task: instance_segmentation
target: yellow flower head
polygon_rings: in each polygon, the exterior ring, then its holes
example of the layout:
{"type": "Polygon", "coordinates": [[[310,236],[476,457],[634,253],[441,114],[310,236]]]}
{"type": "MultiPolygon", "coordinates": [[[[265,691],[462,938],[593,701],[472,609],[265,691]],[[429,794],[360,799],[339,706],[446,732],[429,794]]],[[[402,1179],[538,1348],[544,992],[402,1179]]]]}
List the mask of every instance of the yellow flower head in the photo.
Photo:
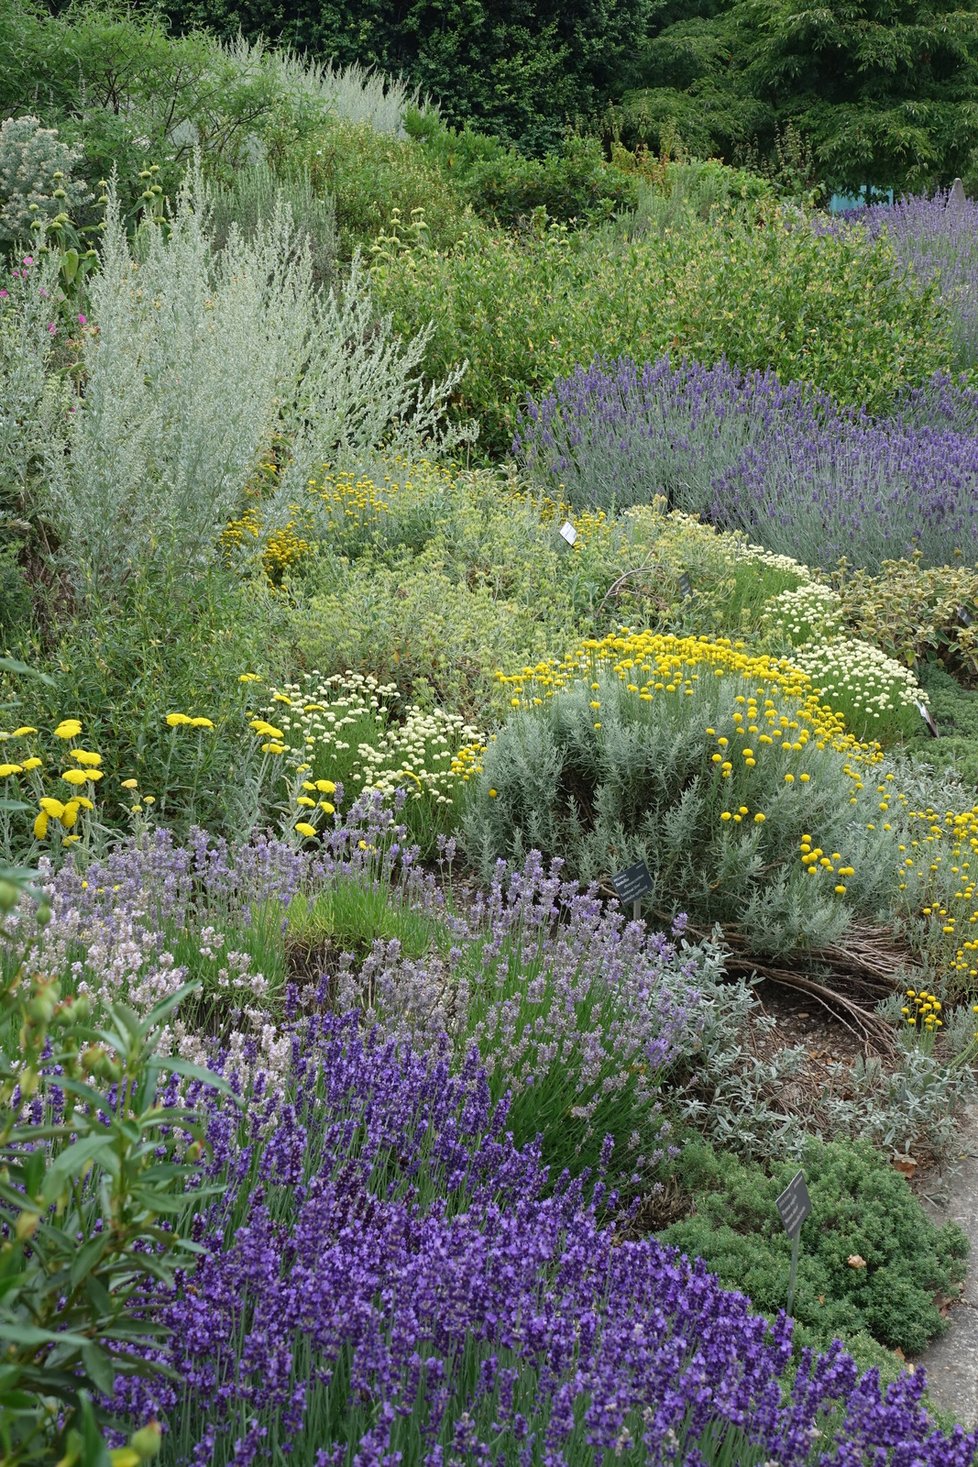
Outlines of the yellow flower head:
{"type": "Polygon", "coordinates": [[[71,800],[64,807],[60,820],[64,829],[69,830],[73,827],[77,820],[79,809],[79,803],[75,800],[71,800]]]}
{"type": "Polygon", "coordinates": [[[336,791],[336,784],[330,780],[324,779],[320,779],[315,782],[315,787],[318,792],[325,795],[333,795],[336,791]]]}
{"type": "Polygon", "coordinates": [[[48,815],[59,820],[64,812],[65,807],[63,803],[55,798],[51,797],[44,797],[39,802],[40,808],[48,815]]]}
{"type": "Polygon", "coordinates": [[[83,728],[81,723],[78,719],[70,718],[61,721],[54,731],[54,736],[61,739],[68,740],[78,736],[83,728]]]}
{"type": "Polygon", "coordinates": [[[121,788],[128,790],[132,790],[138,788],[138,779],[133,778],[122,781],[121,788]]]}
{"type": "Polygon", "coordinates": [[[36,756],[33,756],[23,761],[22,767],[25,772],[41,767],[43,763],[42,759],[36,756]]]}
{"type": "Polygon", "coordinates": [[[23,767],[21,764],[9,763],[2,763],[0,766],[0,778],[8,778],[16,774],[23,772],[23,767]]]}
{"type": "Polygon", "coordinates": [[[315,827],[307,822],[303,821],[297,823],[294,828],[300,834],[309,838],[313,838],[317,834],[315,827]]]}
{"type": "Polygon", "coordinates": [[[259,675],[252,673],[246,673],[239,675],[238,681],[241,683],[248,683],[261,681],[259,675]]]}
{"type": "Polygon", "coordinates": [[[30,726],[21,726],[14,730],[11,736],[15,738],[35,734],[39,731],[37,728],[30,726]]]}
{"type": "Polygon", "coordinates": [[[39,840],[44,839],[47,833],[49,818],[46,812],[41,811],[36,817],[33,824],[33,830],[35,838],[39,840]]]}
{"type": "Polygon", "coordinates": [[[172,712],[167,714],[165,720],[168,726],[172,728],[189,725],[193,722],[189,715],[178,712],[172,712]]]}
{"type": "Polygon", "coordinates": [[[210,729],[214,729],[214,722],[208,718],[199,716],[191,719],[191,726],[195,728],[210,729]]]}
{"type": "Polygon", "coordinates": [[[77,762],[83,765],[91,767],[95,767],[101,764],[103,758],[100,754],[90,751],[79,749],[71,750],[71,757],[77,762]]]}
{"type": "Polygon", "coordinates": [[[66,782],[77,787],[86,784],[93,776],[92,772],[72,768],[62,772],[61,778],[66,782]]]}

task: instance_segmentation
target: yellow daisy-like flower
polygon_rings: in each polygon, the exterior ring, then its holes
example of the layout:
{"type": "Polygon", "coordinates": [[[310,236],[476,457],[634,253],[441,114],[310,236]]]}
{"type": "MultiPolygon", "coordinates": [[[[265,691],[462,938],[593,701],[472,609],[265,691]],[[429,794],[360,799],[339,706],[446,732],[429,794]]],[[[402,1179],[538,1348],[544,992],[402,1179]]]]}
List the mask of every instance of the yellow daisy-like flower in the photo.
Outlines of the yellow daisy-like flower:
{"type": "Polygon", "coordinates": [[[178,712],[172,712],[167,714],[165,720],[168,726],[173,728],[190,725],[192,721],[191,717],[186,714],[178,712]]]}
{"type": "Polygon", "coordinates": [[[36,817],[33,824],[33,830],[35,838],[39,840],[44,839],[47,833],[49,818],[46,812],[41,811],[36,817]]]}
{"type": "Polygon", "coordinates": [[[280,755],[285,752],[287,747],[284,743],[278,742],[266,742],[260,746],[261,752],[274,755],[280,755]]]}
{"type": "Polygon", "coordinates": [[[323,810],[327,814],[331,814],[335,813],[335,806],[330,802],[326,800],[319,801],[319,808],[323,810]]]}
{"type": "Polygon", "coordinates": [[[250,721],[249,725],[258,735],[279,740],[284,737],[283,731],[277,728],[266,720],[256,718],[250,721]]]}
{"type": "Polygon", "coordinates": [[[214,725],[213,721],[205,717],[195,717],[190,720],[192,728],[214,729],[214,725]]]}
{"type": "Polygon", "coordinates": [[[65,807],[63,803],[55,798],[51,797],[43,797],[39,802],[42,811],[53,818],[60,819],[64,812],[65,807]]]}
{"type": "Polygon", "coordinates": [[[86,784],[93,776],[91,772],[78,769],[69,769],[62,772],[61,778],[66,782],[74,786],[80,786],[86,784]]]}
{"type": "Polygon", "coordinates": [[[67,803],[79,807],[89,811],[94,811],[95,807],[93,802],[87,797],[82,795],[76,795],[67,803]]]}
{"type": "Polygon", "coordinates": [[[8,778],[12,776],[23,772],[23,767],[21,764],[9,763],[0,764],[0,778],[8,778]]]}
{"type": "Polygon", "coordinates": [[[317,832],[314,826],[307,822],[298,822],[294,828],[300,834],[309,838],[314,838],[317,832]]]}
{"type": "Polygon", "coordinates": [[[138,779],[133,778],[122,781],[121,785],[122,789],[131,790],[138,788],[138,779]]]}
{"type": "Polygon", "coordinates": [[[70,718],[61,721],[54,731],[54,736],[64,740],[69,740],[79,735],[82,730],[82,724],[78,719],[70,718]]]}
{"type": "Polygon", "coordinates": [[[25,772],[41,767],[44,761],[37,756],[33,756],[23,761],[22,767],[25,772]]]}
{"type": "Polygon", "coordinates": [[[306,808],[316,808],[316,800],[304,795],[297,797],[296,801],[297,805],[306,808]]]}
{"type": "Polygon", "coordinates": [[[336,784],[330,780],[324,779],[320,779],[315,782],[315,787],[318,792],[325,795],[330,795],[336,793],[336,784]]]}
{"type": "Polygon", "coordinates": [[[83,765],[93,767],[100,765],[102,761],[102,756],[95,752],[79,749],[71,750],[71,757],[77,762],[83,765]]]}
{"type": "Polygon", "coordinates": [[[239,675],[238,680],[241,683],[248,683],[257,682],[261,680],[258,674],[251,673],[246,673],[239,675]]]}
{"type": "Polygon", "coordinates": [[[31,726],[21,726],[13,731],[11,737],[17,738],[18,737],[26,736],[38,733],[38,729],[31,726]]]}
{"type": "Polygon", "coordinates": [[[80,806],[77,801],[71,800],[64,807],[60,820],[64,829],[69,830],[73,827],[77,820],[80,806]]]}

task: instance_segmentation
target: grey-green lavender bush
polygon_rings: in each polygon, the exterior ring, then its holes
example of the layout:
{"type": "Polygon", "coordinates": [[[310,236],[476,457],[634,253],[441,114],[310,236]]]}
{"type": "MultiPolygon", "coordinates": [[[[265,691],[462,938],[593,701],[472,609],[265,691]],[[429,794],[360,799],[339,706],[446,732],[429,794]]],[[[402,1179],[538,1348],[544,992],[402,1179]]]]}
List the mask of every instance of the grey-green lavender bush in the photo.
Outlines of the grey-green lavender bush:
{"type": "Polygon", "coordinates": [[[63,212],[70,213],[87,202],[90,195],[86,183],[71,176],[80,159],[80,152],[59,140],[57,128],[44,128],[36,116],[8,117],[0,126],[0,244],[26,240],[35,224],[63,212]]]}
{"type": "Polygon", "coordinates": [[[324,295],[316,289],[309,251],[298,239],[293,218],[283,203],[247,237],[232,226],[225,249],[214,252],[199,169],[189,171],[169,218],[148,221],[130,241],[114,193],[110,189],[99,264],[89,282],[90,313],[98,329],[85,334],[81,348],[81,382],[62,434],[48,445],[46,474],[38,486],[39,507],[56,528],[67,572],[82,594],[113,594],[127,581],[136,560],[153,561],[183,575],[214,558],[220,528],[246,506],[250,475],[274,443],[281,467],[265,523],[282,523],[314,471],[374,446],[399,451],[451,447],[465,432],[441,427],[444,405],[465,368],[457,368],[441,382],[424,386],[419,369],[429,334],[424,330],[405,344],[393,335],[389,318],[377,319],[359,259],[339,288],[324,295]]]}

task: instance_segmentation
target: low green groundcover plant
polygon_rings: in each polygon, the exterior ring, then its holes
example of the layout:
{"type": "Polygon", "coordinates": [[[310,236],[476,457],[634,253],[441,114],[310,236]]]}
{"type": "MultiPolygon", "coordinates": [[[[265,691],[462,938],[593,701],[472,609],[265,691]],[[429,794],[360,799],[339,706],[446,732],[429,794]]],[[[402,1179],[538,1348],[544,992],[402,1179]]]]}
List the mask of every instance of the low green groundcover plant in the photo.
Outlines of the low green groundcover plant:
{"type": "MultiPolygon", "coordinates": [[[[801,1158],[813,1209],[802,1227],[793,1311],[797,1341],[823,1348],[833,1339],[867,1335],[887,1350],[915,1356],[948,1327],[940,1303],[954,1298],[963,1275],[968,1242],[956,1224],[934,1225],[910,1190],[905,1178],[868,1145],[810,1140],[801,1158]]],[[[677,1176],[691,1203],[690,1216],[666,1228],[659,1236],[691,1256],[702,1257],[722,1281],[745,1291],[757,1309],[775,1316],[787,1301],[791,1242],[782,1225],[774,1202],[798,1168],[791,1162],[767,1170],[698,1143],[685,1147],[677,1176]]]]}

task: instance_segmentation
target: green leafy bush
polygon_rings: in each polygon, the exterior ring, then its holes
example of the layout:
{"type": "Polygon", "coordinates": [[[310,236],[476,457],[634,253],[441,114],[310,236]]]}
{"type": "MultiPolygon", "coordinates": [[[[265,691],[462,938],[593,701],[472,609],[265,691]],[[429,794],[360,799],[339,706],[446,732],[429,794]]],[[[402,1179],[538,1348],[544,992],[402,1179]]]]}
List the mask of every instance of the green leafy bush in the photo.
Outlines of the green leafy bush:
{"type": "Polygon", "coordinates": [[[773,210],[758,222],[735,213],[703,221],[692,214],[662,234],[623,239],[613,232],[573,235],[555,224],[536,238],[497,234],[486,241],[473,237],[444,254],[421,245],[378,255],[373,266],[378,300],[404,335],[416,332],[431,318],[433,300],[440,306],[425,358],[426,370],[435,377],[451,362],[468,359],[469,370],[455,397],[456,410],[481,420],[480,447],[497,454],[509,451],[522,398],[597,355],[629,354],[639,361],[670,353],[712,363],[724,356],[739,368],[772,368],[785,380],[809,381],[843,401],[885,411],[900,387],[949,364],[949,346],[933,290],[909,287],[888,243],[816,235],[798,212],[773,210]]]}
{"type": "MultiPolygon", "coordinates": [[[[793,1312],[799,1327],[795,1344],[825,1346],[836,1336],[847,1340],[863,1331],[885,1348],[916,1356],[947,1327],[939,1307],[939,1295],[953,1296],[962,1275],[967,1241],[956,1224],[933,1225],[903,1178],[868,1145],[818,1141],[810,1139],[801,1157],[813,1210],[802,1227],[797,1284],[793,1312]]],[[[791,1248],[774,1203],[797,1167],[785,1162],[769,1172],[703,1146],[689,1146],[683,1154],[680,1178],[693,1203],[693,1215],[667,1228],[659,1237],[693,1256],[701,1256],[725,1284],[747,1293],[758,1310],[772,1315],[786,1306],[791,1248]]]]}
{"type": "Polygon", "coordinates": [[[907,666],[936,658],[967,685],[978,684],[978,568],[965,565],[924,567],[918,558],[884,561],[878,575],[843,564],[833,577],[848,621],[856,632],[907,666]]]}
{"type": "Polygon", "coordinates": [[[636,181],[625,171],[607,164],[597,140],[572,135],[558,148],[540,158],[529,158],[501,140],[466,127],[456,131],[447,127],[433,112],[421,113],[409,112],[405,123],[409,135],[437,163],[477,214],[506,228],[525,223],[535,211],[542,210],[551,218],[581,225],[601,221],[624,209],[633,209],[639,200],[636,181]]]}
{"type": "Polygon", "coordinates": [[[341,254],[349,259],[357,248],[367,250],[377,238],[392,229],[392,220],[423,220],[424,234],[432,250],[449,250],[469,236],[481,237],[483,233],[454,182],[420,146],[409,139],[379,133],[368,123],[333,119],[290,152],[292,166],[305,169],[317,194],[334,200],[341,254]]]}
{"type": "MultiPolygon", "coordinates": [[[[150,1279],[168,1282],[189,1265],[196,1247],[189,1239],[190,1222],[207,1190],[198,1186],[204,1127],[202,1116],[182,1103],[158,1103],[167,1073],[206,1078],[226,1091],[227,1085],[180,1059],[159,1059],[154,1047],[188,988],[169,996],[142,1019],[120,1003],[94,1025],[90,999],[65,992],[58,975],[35,973],[28,953],[8,949],[0,969],[0,1222],[5,1240],[0,1256],[0,1337],[4,1342],[4,1368],[0,1386],[0,1450],[11,1467],[60,1461],[110,1462],[93,1397],[111,1393],[116,1376],[150,1372],[143,1346],[161,1327],[137,1315],[132,1303],[150,1279]]],[[[147,1461],[159,1452],[160,1428],[151,1421],[130,1442],[129,1462],[147,1461]]],[[[10,904],[0,905],[0,935],[7,939],[2,917],[10,904]]]]}

